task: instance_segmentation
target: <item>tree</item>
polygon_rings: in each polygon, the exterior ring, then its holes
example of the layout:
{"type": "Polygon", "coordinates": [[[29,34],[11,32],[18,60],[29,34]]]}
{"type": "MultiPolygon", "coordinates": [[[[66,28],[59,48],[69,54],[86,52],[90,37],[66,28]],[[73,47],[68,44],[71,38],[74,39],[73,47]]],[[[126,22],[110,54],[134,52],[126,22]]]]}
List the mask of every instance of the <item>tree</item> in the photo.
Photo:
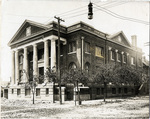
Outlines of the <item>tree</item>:
{"type": "Polygon", "coordinates": [[[29,76],[26,71],[26,70],[23,69],[22,71],[22,75],[24,72],[25,76],[26,74],[27,82],[21,82],[21,79],[20,82],[18,84],[24,85],[25,89],[30,89],[32,93],[33,97],[33,105],[35,101],[34,97],[35,95],[36,88],[40,79],[43,79],[43,76],[41,76],[33,75],[33,71],[34,70],[30,70],[30,72],[28,73],[32,74],[32,75],[29,76]]]}
{"type": "MultiPolygon", "coordinates": [[[[78,69],[70,69],[70,71],[64,71],[62,74],[62,83],[66,84],[67,83],[73,83],[74,87],[75,90],[77,87],[78,97],[78,102],[80,106],[80,94],[79,87],[79,83],[82,83],[83,85],[87,85],[88,81],[88,77],[86,73],[78,69]]],[[[76,92],[75,94],[75,106],[76,104],[76,92]]]]}
{"type": "Polygon", "coordinates": [[[104,86],[104,103],[106,101],[107,91],[107,84],[111,82],[111,83],[115,82],[114,78],[115,80],[115,72],[114,74],[115,68],[115,64],[101,64],[101,66],[97,69],[96,70],[95,74],[94,72],[95,77],[92,79],[95,81],[92,81],[98,84],[103,84],[104,86]]]}
{"type": "Polygon", "coordinates": [[[142,82],[142,69],[137,69],[134,67],[126,65],[127,66],[117,67],[115,70],[115,71],[117,82],[118,83],[122,85],[123,84],[127,85],[134,86],[134,94],[136,94],[136,91],[138,95],[138,92],[136,90],[136,86],[139,86],[142,82]]]}
{"type": "Polygon", "coordinates": [[[55,67],[54,67],[51,69],[50,67],[46,69],[48,70],[45,71],[45,76],[44,81],[45,79],[45,86],[46,84],[46,83],[50,82],[51,84],[53,81],[53,104],[55,101],[55,92],[54,94],[55,88],[55,83],[58,82],[57,78],[57,74],[55,70],[55,67]]]}

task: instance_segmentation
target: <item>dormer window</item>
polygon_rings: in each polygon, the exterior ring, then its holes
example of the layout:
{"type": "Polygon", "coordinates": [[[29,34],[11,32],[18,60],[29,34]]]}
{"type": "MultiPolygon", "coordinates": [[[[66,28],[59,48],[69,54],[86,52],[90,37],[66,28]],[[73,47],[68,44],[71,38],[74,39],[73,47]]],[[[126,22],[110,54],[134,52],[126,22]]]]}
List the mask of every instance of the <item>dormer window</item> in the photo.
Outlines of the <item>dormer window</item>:
{"type": "Polygon", "coordinates": [[[26,30],[26,36],[32,35],[31,34],[31,27],[27,27],[26,30]]]}

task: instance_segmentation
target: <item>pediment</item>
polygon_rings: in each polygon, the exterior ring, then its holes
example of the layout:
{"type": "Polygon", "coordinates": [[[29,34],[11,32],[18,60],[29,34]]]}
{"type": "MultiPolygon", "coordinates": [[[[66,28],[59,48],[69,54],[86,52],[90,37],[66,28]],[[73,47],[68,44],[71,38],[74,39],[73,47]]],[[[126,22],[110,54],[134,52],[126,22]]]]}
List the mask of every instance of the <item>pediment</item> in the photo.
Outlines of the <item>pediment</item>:
{"type": "Polygon", "coordinates": [[[36,34],[37,33],[45,30],[48,29],[48,26],[35,22],[27,20],[24,21],[24,22],[15,34],[8,44],[10,47],[13,42],[14,45],[14,43],[19,41],[20,40],[24,38],[29,37],[36,34]]]}
{"type": "Polygon", "coordinates": [[[131,45],[124,33],[121,31],[117,33],[108,37],[112,40],[113,40],[113,41],[126,46],[131,47],[131,45]]]}

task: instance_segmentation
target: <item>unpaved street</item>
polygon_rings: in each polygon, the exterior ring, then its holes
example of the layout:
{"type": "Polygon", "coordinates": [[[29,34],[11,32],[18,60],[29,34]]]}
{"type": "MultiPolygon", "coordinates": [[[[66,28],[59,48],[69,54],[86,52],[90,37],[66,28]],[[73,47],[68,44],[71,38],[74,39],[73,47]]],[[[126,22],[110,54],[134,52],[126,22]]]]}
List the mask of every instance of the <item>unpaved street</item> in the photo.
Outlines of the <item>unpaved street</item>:
{"type": "Polygon", "coordinates": [[[34,105],[33,106],[32,101],[16,101],[4,99],[2,99],[1,110],[1,118],[4,119],[11,119],[9,118],[16,119],[14,118],[21,119],[27,118],[30,119],[51,119],[55,118],[60,119],[77,119],[91,119],[91,118],[95,119],[108,118],[112,119],[113,118],[118,119],[123,118],[137,118],[145,118],[149,118],[149,96],[143,96],[139,97],[131,97],[122,99],[116,98],[109,99],[105,100],[108,101],[104,104],[103,99],[99,100],[82,101],[82,105],[78,106],[75,106],[73,101],[67,101],[61,105],[60,106],[59,102],[54,103],[50,102],[37,102],[36,100],[34,105]]]}

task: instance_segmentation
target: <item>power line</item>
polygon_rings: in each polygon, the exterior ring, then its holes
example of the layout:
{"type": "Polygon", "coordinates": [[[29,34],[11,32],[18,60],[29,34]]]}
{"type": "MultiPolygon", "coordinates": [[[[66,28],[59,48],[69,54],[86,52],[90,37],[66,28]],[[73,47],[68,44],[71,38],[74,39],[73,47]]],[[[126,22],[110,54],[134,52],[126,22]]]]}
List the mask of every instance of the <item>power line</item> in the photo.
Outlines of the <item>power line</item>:
{"type": "MultiPolygon", "coordinates": [[[[122,2],[118,4],[117,4],[114,6],[110,5],[112,6],[106,6],[106,8],[110,8],[115,7],[119,5],[127,3],[128,2],[122,2]]],[[[74,15],[69,17],[65,17],[63,18],[68,19],[74,17],[80,16],[88,13],[86,12],[87,13],[78,14],[80,15],[74,15]]],[[[100,10],[94,10],[94,12],[98,11],[100,10]]]]}
{"type": "Polygon", "coordinates": [[[135,22],[142,23],[148,25],[149,25],[149,22],[136,19],[122,16],[115,13],[107,9],[102,7],[95,4],[94,5],[98,6],[94,8],[101,10],[107,13],[108,14],[109,14],[114,17],[121,19],[135,22]],[[97,7],[98,7],[99,8],[97,8],[97,7]]]}
{"type": "MultiPolygon", "coordinates": [[[[70,10],[56,15],[59,16],[63,16],[61,15],[65,16],[63,15],[71,12],[74,11],[84,8],[85,8],[88,6],[87,5],[74,9],[70,10]]],[[[96,2],[94,3],[97,3],[102,2],[100,1],[96,2]]]]}
{"type": "MultiPolygon", "coordinates": [[[[82,12],[83,11],[87,10],[87,6],[83,6],[82,8],[81,6],[81,9],[85,7],[86,7],[86,9],[78,11],[80,8],[78,9],[71,10],[64,13],[66,15],[59,15],[62,17],[69,16],[70,15],[82,12]],[[73,13],[73,11],[74,11],[74,12],[73,13]],[[70,12],[71,12],[71,13],[70,14],[70,12]]],[[[116,1],[117,3],[118,4],[118,2],[116,0],[114,3],[114,1],[100,5],[103,6],[109,7],[109,6],[113,7],[112,4],[114,4],[115,3],[116,5],[116,1]],[[107,4],[108,6],[106,6],[107,4]],[[110,4],[110,5],[109,5],[109,4],[110,4]]],[[[127,3],[125,2],[119,2],[120,4],[119,5],[122,4],[127,3]]],[[[74,15],[72,16],[76,16],[78,15],[74,15]]],[[[80,13],[79,16],[81,15],[80,13]]],[[[100,2],[100,1],[99,0],[99,2],[100,2]]],[[[97,3],[98,3],[98,2],[97,1],[97,3]]],[[[68,18],[69,17],[67,17],[67,18],[68,18]]]]}

